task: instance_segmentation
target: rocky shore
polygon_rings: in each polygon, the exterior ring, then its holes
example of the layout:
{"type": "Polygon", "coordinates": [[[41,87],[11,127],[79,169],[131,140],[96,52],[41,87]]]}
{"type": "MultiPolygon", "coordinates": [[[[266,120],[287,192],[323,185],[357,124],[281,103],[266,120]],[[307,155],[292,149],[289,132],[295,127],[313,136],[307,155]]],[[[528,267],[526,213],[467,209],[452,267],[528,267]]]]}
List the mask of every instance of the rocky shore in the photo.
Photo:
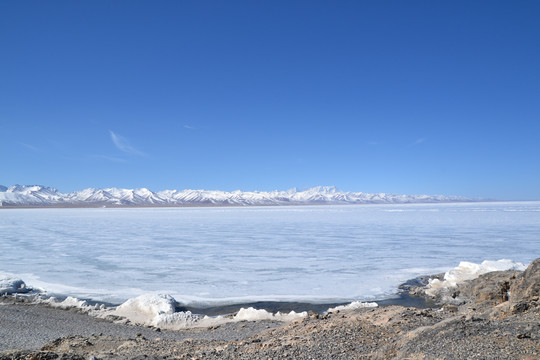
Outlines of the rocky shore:
{"type": "Polygon", "coordinates": [[[409,286],[408,291],[413,295],[434,301],[440,306],[430,309],[395,306],[339,311],[322,315],[313,313],[308,317],[291,322],[264,321],[230,323],[208,328],[167,331],[111,323],[69,310],[52,309],[45,306],[18,302],[11,298],[4,298],[0,304],[0,353],[0,359],[415,359],[518,359],[527,360],[540,359],[540,259],[536,259],[524,272],[514,271],[492,272],[453,287],[438,290],[429,286],[409,286]]]}

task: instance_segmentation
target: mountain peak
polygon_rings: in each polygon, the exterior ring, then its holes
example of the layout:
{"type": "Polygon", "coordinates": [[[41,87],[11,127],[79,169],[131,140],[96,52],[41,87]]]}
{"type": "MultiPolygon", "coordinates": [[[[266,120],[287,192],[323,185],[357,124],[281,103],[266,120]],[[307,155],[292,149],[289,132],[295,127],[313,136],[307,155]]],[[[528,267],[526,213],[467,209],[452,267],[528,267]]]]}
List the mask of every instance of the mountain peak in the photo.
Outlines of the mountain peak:
{"type": "Polygon", "coordinates": [[[319,186],[311,188],[310,188],[305,191],[320,193],[325,193],[332,194],[338,192],[338,191],[335,186],[319,186]]]}
{"type": "Polygon", "coordinates": [[[320,186],[300,191],[296,190],[264,192],[260,191],[245,192],[238,190],[233,192],[200,190],[169,190],[154,192],[146,188],[128,189],[110,188],[100,189],[90,188],[66,194],[59,193],[55,188],[38,185],[15,185],[10,187],[0,186],[0,206],[8,207],[27,206],[38,206],[42,207],[53,206],[89,207],[102,206],[149,206],[224,205],[250,206],[273,205],[345,204],[390,203],[423,203],[472,201],[461,197],[451,197],[432,195],[414,195],[370,194],[358,192],[343,192],[338,190],[333,186],[320,186]]]}

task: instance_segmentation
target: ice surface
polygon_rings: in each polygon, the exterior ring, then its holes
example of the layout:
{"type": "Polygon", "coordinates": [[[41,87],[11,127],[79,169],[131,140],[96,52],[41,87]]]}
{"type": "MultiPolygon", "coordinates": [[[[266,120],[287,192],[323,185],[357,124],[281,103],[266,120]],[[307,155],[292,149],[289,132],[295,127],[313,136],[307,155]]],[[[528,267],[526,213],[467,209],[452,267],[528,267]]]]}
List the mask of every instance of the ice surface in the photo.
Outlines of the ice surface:
{"type": "Polygon", "coordinates": [[[120,304],[144,294],[168,294],[182,305],[198,307],[265,301],[291,301],[321,303],[369,302],[394,297],[400,284],[417,276],[448,271],[461,261],[479,264],[484,260],[508,258],[526,264],[538,256],[538,235],[540,231],[540,202],[535,202],[498,203],[266,207],[105,209],[2,209],[0,219],[0,270],[12,273],[15,278],[24,280],[30,287],[43,289],[50,295],[57,294],[120,304]]]}

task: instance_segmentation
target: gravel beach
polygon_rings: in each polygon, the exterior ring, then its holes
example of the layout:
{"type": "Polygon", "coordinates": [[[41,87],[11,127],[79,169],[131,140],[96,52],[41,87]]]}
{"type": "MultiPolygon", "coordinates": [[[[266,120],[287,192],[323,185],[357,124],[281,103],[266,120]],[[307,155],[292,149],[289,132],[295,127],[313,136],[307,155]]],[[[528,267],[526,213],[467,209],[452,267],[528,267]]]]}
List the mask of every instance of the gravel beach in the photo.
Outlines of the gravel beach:
{"type": "Polygon", "coordinates": [[[426,297],[439,303],[440,307],[425,309],[392,305],[375,308],[336,312],[323,315],[312,313],[308,317],[290,322],[266,321],[229,323],[209,328],[197,328],[178,331],[169,331],[112,323],[70,310],[64,310],[29,303],[9,297],[3,297],[0,302],[0,359],[244,359],[496,359],[540,359],[540,259],[536,259],[525,272],[511,271],[489,273],[452,289],[451,293],[427,294],[422,286],[412,287],[408,290],[415,296],[426,297]]]}

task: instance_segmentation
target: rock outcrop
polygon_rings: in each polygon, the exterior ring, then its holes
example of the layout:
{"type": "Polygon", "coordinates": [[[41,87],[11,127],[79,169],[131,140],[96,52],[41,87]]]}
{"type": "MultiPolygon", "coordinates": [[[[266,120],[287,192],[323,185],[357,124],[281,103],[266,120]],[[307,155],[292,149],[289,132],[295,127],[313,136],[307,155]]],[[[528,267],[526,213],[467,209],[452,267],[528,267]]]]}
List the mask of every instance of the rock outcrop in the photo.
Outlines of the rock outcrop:
{"type": "Polygon", "coordinates": [[[540,298],[540,258],[533,261],[526,270],[515,278],[510,287],[510,300],[512,303],[529,302],[538,302],[540,298]]]}
{"type": "MultiPolygon", "coordinates": [[[[453,308],[462,313],[473,311],[477,314],[484,313],[489,316],[522,312],[531,308],[540,308],[540,258],[533,261],[524,271],[512,270],[491,272],[481,275],[475,279],[465,281],[450,287],[413,286],[408,290],[411,295],[422,297],[428,300],[434,301],[445,308],[453,308]]],[[[440,280],[424,281],[430,283],[440,284],[441,275],[433,277],[440,280]]]]}

